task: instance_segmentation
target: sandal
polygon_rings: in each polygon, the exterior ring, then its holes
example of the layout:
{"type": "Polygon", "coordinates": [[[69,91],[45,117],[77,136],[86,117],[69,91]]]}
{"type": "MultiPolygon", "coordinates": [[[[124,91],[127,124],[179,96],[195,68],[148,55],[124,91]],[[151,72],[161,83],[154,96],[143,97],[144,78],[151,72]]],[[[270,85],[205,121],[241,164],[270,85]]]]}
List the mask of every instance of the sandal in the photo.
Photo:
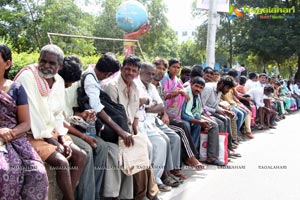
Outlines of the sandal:
{"type": "Polygon", "coordinates": [[[265,128],[261,125],[258,125],[257,128],[259,130],[263,130],[265,128]]]}
{"type": "Polygon", "coordinates": [[[254,135],[250,132],[246,132],[245,135],[247,137],[250,139],[253,139],[254,137],[254,135]]]}
{"type": "Polygon", "coordinates": [[[176,181],[180,183],[181,184],[185,181],[179,177],[176,177],[176,176],[172,174],[168,175],[176,181]]]}
{"type": "Polygon", "coordinates": [[[187,176],[183,174],[180,170],[174,170],[176,169],[172,170],[171,169],[170,173],[177,177],[178,177],[184,180],[188,178],[187,176]]]}
{"type": "Polygon", "coordinates": [[[168,186],[174,187],[178,187],[180,184],[180,183],[172,178],[173,177],[167,176],[166,178],[162,180],[163,183],[168,186]]]}
{"type": "Polygon", "coordinates": [[[230,152],[229,155],[231,157],[242,157],[240,153],[230,152]]]}

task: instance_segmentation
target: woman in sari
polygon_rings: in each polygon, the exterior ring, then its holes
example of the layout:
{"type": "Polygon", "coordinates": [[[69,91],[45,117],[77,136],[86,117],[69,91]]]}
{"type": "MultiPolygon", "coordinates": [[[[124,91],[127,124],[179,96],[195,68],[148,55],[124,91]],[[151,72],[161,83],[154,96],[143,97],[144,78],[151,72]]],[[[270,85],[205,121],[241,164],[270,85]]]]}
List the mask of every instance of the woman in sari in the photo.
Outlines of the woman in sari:
{"type": "Polygon", "coordinates": [[[26,199],[30,200],[37,199],[47,199],[48,193],[48,181],[46,171],[42,161],[38,155],[27,140],[26,133],[30,128],[30,122],[27,96],[23,87],[19,84],[8,79],[8,74],[10,67],[11,69],[12,58],[10,49],[5,45],[0,44],[0,189],[0,197],[6,199],[26,199]]]}
{"type": "Polygon", "coordinates": [[[166,73],[161,81],[164,88],[166,92],[166,108],[169,118],[181,120],[181,111],[185,98],[187,98],[187,102],[189,100],[189,96],[188,95],[183,88],[182,84],[177,76],[179,74],[180,70],[180,63],[178,59],[173,58],[169,60],[169,65],[168,72],[166,73]]]}
{"type": "Polygon", "coordinates": [[[285,109],[288,111],[296,111],[297,109],[297,104],[295,99],[293,98],[291,93],[288,88],[285,80],[281,80],[280,82],[282,87],[281,88],[280,92],[280,96],[286,99],[285,109]]]}

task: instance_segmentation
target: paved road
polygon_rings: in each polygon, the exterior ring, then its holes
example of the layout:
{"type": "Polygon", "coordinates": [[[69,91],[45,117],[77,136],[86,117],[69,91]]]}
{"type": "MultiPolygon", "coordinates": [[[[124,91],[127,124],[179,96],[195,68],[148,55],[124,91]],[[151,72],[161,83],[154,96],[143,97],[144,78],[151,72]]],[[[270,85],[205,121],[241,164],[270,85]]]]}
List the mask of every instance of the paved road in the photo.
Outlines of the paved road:
{"type": "Polygon", "coordinates": [[[159,196],[164,200],[300,200],[300,110],[299,112],[288,115],[285,120],[280,121],[276,129],[260,131],[255,131],[255,139],[246,141],[239,145],[238,152],[242,154],[242,158],[232,159],[228,166],[237,169],[221,169],[215,166],[208,166],[208,169],[200,172],[192,170],[185,170],[184,173],[190,177],[186,182],[170,192],[162,193],[159,196]]]}

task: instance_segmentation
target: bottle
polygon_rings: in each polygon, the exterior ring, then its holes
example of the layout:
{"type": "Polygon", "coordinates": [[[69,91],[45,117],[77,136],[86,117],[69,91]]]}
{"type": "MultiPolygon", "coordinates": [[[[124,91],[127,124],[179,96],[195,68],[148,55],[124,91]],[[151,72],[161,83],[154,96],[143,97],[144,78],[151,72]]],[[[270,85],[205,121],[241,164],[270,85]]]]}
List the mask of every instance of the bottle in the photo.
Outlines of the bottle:
{"type": "Polygon", "coordinates": [[[95,120],[89,119],[87,119],[88,127],[87,125],[86,131],[86,135],[89,136],[96,137],[96,133],[95,120]]]}

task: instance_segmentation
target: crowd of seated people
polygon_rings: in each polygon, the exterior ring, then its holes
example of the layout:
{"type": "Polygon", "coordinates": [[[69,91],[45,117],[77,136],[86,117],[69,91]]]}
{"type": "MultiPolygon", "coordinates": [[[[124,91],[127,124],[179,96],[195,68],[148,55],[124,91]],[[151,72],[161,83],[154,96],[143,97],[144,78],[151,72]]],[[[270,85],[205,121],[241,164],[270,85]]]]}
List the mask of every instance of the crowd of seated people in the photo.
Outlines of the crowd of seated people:
{"type": "Polygon", "coordinates": [[[0,196],[9,199],[47,199],[49,183],[44,163],[48,163],[56,173],[57,184],[64,199],[72,200],[111,199],[125,199],[146,200],[159,199],[158,192],[167,192],[183,183],[188,178],[184,173],[183,165],[196,170],[205,170],[208,165],[225,166],[227,163],[220,159],[219,134],[226,133],[228,140],[226,149],[230,158],[242,157],[236,150],[242,141],[255,138],[254,129],[275,129],[278,122],[286,117],[287,113],[297,111],[300,107],[300,81],[286,80],[265,74],[249,73],[248,77],[240,74],[232,68],[223,73],[209,67],[203,68],[196,64],[191,67],[182,67],[178,58],[165,59],[157,56],[152,62],[143,62],[135,55],[126,56],[122,64],[113,53],[104,53],[95,65],[91,65],[84,71],[80,59],[76,56],[64,56],[62,49],[55,45],[47,45],[42,48],[37,63],[22,68],[13,81],[8,79],[8,73],[12,66],[12,54],[8,46],[0,44],[0,51],[0,178],[0,196]],[[143,135],[146,156],[150,166],[131,175],[125,174],[120,167],[121,160],[119,142],[123,140],[126,148],[135,145],[135,135],[143,135]],[[106,110],[100,95],[107,94],[112,102],[123,105],[125,117],[116,122],[113,114],[106,110]],[[207,133],[207,151],[204,159],[200,153],[201,133],[207,133]],[[87,107],[83,107],[78,101],[79,88],[87,95],[87,107]],[[95,135],[86,134],[86,126],[95,126],[95,135]]]}

